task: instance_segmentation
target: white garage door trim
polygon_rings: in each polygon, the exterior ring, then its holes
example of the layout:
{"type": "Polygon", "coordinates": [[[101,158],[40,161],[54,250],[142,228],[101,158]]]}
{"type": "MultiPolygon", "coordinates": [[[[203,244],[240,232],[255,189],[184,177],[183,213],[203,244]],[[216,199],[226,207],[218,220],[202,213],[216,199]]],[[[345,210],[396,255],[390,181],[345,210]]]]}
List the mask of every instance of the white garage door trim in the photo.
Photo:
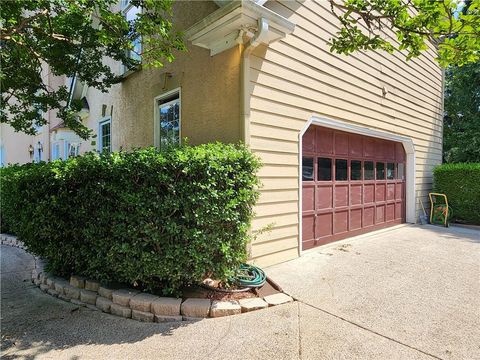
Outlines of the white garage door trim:
{"type": "Polygon", "coordinates": [[[393,134],[369,128],[351,124],[343,121],[330,119],[313,115],[307,122],[299,134],[299,170],[298,183],[299,199],[298,203],[299,233],[298,244],[299,252],[300,256],[302,252],[302,168],[302,139],[304,134],[311,125],[317,125],[329,128],[348,132],[392,141],[401,142],[404,146],[406,154],[406,182],[405,186],[406,190],[406,222],[411,223],[416,223],[415,188],[415,151],[412,139],[408,137],[393,134]]]}

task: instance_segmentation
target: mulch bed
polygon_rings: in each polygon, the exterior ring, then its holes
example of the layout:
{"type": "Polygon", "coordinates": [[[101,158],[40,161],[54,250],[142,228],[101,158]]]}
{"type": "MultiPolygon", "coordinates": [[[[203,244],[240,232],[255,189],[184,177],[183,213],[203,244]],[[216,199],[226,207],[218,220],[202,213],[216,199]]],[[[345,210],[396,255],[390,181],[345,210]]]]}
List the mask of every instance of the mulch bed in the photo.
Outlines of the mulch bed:
{"type": "Polygon", "coordinates": [[[270,281],[267,277],[267,282],[260,288],[252,289],[248,291],[243,292],[227,293],[224,292],[211,290],[200,286],[193,286],[186,288],[182,289],[183,297],[186,298],[202,298],[214,300],[228,301],[231,300],[238,300],[248,298],[263,297],[281,292],[276,288],[276,284],[270,282],[270,281]]]}

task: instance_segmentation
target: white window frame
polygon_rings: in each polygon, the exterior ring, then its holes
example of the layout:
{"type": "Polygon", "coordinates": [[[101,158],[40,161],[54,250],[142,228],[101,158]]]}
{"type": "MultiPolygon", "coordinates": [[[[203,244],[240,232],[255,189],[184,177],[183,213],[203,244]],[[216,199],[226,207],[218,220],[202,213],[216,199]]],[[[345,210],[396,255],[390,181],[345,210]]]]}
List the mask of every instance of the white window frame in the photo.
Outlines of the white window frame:
{"type": "Polygon", "coordinates": [[[51,143],[51,160],[55,160],[62,159],[62,158],[60,155],[60,142],[58,141],[51,143]]]}
{"type": "Polygon", "coordinates": [[[5,150],[3,145],[0,145],[0,168],[5,167],[5,162],[4,164],[5,158],[5,150]]]}
{"type": "Polygon", "coordinates": [[[38,145],[38,141],[37,143],[35,143],[34,147],[33,162],[37,163],[41,162],[43,157],[44,157],[44,153],[43,142],[40,142],[41,146],[43,150],[41,152],[40,150],[40,146],[38,145]]]}
{"type": "Polygon", "coordinates": [[[98,125],[97,140],[98,138],[97,145],[97,151],[100,153],[104,152],[103,151],[103,143],[102,134],[103,136],[102,127],[103,125],[108,124],[110,125],[110,146],[109,153],[113,152],[112,151],[112,125],[111,116],[108,116],[103,118],[98,121],[98,125]]]}
{"type": "Polygon", "coordinates": [[[72,149],[74,149],[74,152],[73,157],[79,156],[80,154],[80,143],[73,143],[66,141],[65,144],[65,159],[66,159],[70,158],[71,154],[70,154],[72,149]]]}
{"type": "MultiPolygon", "coordinates": [[[[134,7],[131,3],[130,0],[121,0],[121,10],[122,14],[126,19],[127,13],[130,9],[134,7]]],[[[128,70],[124,64],[120,64],[121,70],[120,68],[121,75],[125,76],[125,77],[129,75],[135,71],[136,70],[128,70]]],[[[143,44],[141,36],[140,38],[140,47],[141,53],[143,50],[143,44]]],[[[139,9],[139,13],[142,13],[142,8],[139,9]]],[[[142,61],[142,57],[140,55],[140,62],[142,61]]]]}
{"type": "Polygon", "coordinates": [[[158,103],[164,99],[172,96],[173,95],[178,94],[178,99],[180,104],[179,119],[179,145],[182,141],[182,99],[181,88],[179,87],[164,93],[154,98],[154,146],[160,149],[160,115],[158,103]]]}

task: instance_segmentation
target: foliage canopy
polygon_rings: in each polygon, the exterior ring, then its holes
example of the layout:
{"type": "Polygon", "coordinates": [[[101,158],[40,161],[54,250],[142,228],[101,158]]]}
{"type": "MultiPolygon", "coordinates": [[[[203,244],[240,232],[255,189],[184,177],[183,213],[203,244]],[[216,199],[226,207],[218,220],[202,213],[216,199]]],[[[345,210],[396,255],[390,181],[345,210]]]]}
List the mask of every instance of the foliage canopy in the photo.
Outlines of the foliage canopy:
{"type": "Polygon", "coordinates": [[[460,67],[453,66],[446,69],[445,78],[445,99],[444,106],[445,110],[444,121],[444,160],[447,162],[480,162],[480,61],[460,67]]]}
{"type": "Polygon", "coordinates": [[[172,22],[172,0],[139,0],[121,1],[128,6],[141,7],[142,11],[135,17],[128,20],[116,0],[23,0],[21,1],[3,1],[0,17],[1,63],[0,77],[2,93],[0,122],[9,123],[15,130],[35,134],[35,125],[40,126],[46,123],[40,112],[54,109],[66,125],[84,138],[88,138],[89,130],[83,126],[76,115],[81,108],[81,101],[70,101],[71,89],[64,86],[52,89],[45,80],[45,68],[56,76],[75,77],[89,86],[105,92],[114,84],[122,80],[121,75],[105,63],[104,59],[109,58],[123,64],[128,70],[140,66],[139,55],[143,66],[161,67],[165,61],[174,61],[174,50],[184,50],[182,34],[175,31],[172,22]],[[134,45],[141,39],[143,46],[140,53],[134,45]]]}
{"type": "Polygon", "coordinates": [[[348,54],[358,50],[368,50],[403,51],[408,59],[419,56],[424,51],[428,49],[428,41],[438,45],[438,61],[442,66],[455,65],[459,66],[480,61],[480,0],[469,0],[462,2],[451,0],[329,0],[332,10],[340,21],[341,27],[335,38],[331,40],[331,50],[339,53],[348,54]]]}

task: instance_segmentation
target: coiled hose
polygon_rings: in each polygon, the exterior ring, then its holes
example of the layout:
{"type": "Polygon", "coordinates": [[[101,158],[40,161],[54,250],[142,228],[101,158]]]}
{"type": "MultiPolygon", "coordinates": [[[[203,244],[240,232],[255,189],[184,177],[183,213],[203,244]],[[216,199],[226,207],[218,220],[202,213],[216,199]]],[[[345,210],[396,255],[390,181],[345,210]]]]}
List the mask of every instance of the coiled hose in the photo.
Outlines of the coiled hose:
{"type": "Polygon", "coordinates": [[[234,280],[239,284],[239,286],[251,288],[262,287],[266,280],[265,272],[261,269],[255,266],[247,264],[241,264],[237,275],[234,280]]]}
{"type": "Polygon", "coordinates": [[[217,288],[210,286],[206,284],[202,284],[202,286],[210,290],[227,293],[232,293],[245,292],[255,288],[263,286],[266,281],[266,276],[265,272],[261,269],[255,266],[247,264],[241,264],[238,270],[237,275],[231,278],[230,281],[232,283],[238,285],[239,289],[225,289],[217,288]]]}

